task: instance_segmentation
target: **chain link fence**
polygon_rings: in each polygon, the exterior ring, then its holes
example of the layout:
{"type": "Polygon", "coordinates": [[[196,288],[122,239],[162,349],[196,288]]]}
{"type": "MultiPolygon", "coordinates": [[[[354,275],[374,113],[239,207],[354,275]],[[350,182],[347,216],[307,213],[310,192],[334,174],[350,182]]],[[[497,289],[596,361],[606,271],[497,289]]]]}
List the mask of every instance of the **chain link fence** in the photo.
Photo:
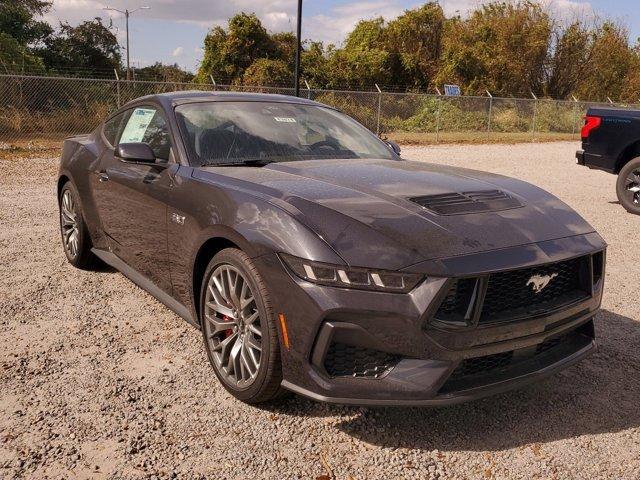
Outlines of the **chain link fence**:
{"type": "MultiPolygon", "coordinates": [[[[583,122],[582,117],[589,106],[602,104],[557,100],[477,97],[451,97],[414,93],[396,93],[335,90],[301,89],[301,96],[336,107],[354,118],[374,132],[407,142],[463,141],[467,139],[498,138],[502,135],[512,135],[519,139],[534,139],[552,135],[577,138],[583,122]]],[[[0,75],[0,145],[5,149],[22,142],[59,141],[70,135],[89,132],[113,111],[131,100],[144,95],[181,90],[227,91],[232,90],[293,95],[293,88],[233,86],[227,85],[199,84],[14,75],[0,75]]]]}

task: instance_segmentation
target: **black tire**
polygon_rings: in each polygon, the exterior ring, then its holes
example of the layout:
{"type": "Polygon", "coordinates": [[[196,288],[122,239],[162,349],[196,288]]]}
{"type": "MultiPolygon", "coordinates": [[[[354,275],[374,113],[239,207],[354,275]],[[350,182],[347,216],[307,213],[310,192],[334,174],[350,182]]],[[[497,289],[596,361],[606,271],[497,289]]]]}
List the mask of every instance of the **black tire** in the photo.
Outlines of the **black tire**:
{"type": "Polygon", "coordinates": [[[251,260],[244,252],[235,248],[227,248],[216,254],[210,261],[204,274],[200,296],[200,318],[202,322],[202,331],[205,348],[210,363],[221,384],[236,398],[248,404],[254,404],[272,401],[285,395],[286,391],[281,387],[282,377],[282,369],[278,331],[268,289],[266,284],[251,260]],[[230,382],[225,373],[220,371],[214,359],[212,334],[213,330],[212,324],[205,318],[205,306],[208,286],[214,272],[221,266],[228,266],[235,267],[245,278],[251,290],[259,316],[260,326],[262,330],[260,360],[253,382],[247,388],[239,388],[230,382]]]}
{"type": "Polygon", "coordinates": [[[628,190],[631,183],[635,183],[635,186],[640,187],[640,157],[637,157],[628,162],[621,170],[618,176],[616,188],[617,197],[624,208],[629,212],[633,214],[640,215],[640,192],[632,192],[628,190]],[[632,182],[630,178],[635,178],[636,182],[632,182]]]}
{"type": "Polygon", "coordinates": [[[59,203],[59,216],[62,244],[64,252],[68,260],[74,267],[85,270],[94,270],[98,269],[102,266],[102,262],[91,251],[92,245],[88,230],[84,221],[82,207],[76,187],[70,181],[65,183],[60,192],[59,203]],[[67,191],[73,200],[76,222],[75,227],[77,230],[77,245],[74,252],[72,251],[65,239],[65,217],[63,212],[64,208],[63,204],[67,191]]]}

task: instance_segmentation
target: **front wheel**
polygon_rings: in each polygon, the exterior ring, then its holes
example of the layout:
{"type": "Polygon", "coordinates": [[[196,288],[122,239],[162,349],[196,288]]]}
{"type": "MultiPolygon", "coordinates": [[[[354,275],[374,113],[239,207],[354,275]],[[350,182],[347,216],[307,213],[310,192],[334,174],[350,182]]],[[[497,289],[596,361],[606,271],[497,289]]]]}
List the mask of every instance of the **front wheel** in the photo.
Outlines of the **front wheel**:
{"type": "Polygon", "coordinates": [[[91,251],[92,246],[90,237],[83,219],[82,209],[79,199],[79,195],[75,187],[71,182],[67,182],[61,190],[59,199],[60,217],[60,225],[63,248],[68,261],[77,268],[88,270],[96,269],[100,265],[100,261],[91,251]]]}
{"type": "Polygon", "coordinates": [[[206,270],[201,291],[200,314],[205,347],[210,362],[219,380],[230,393],[244,402],[253,404],[272,400],[282,395],[283,391],[281,387],[282,373],[278,335],[267,287],[250,258],[243,252],[234,248],[228,248],[214,255],[206,270]]]}
{"type": "Polygon", "coordinates": [[[619,174],[616,187],[616,191],[619,201],[628,212],[635,214],[640,215],[640,157],[637,157],[626,164],[622,169],[619,174]]]}

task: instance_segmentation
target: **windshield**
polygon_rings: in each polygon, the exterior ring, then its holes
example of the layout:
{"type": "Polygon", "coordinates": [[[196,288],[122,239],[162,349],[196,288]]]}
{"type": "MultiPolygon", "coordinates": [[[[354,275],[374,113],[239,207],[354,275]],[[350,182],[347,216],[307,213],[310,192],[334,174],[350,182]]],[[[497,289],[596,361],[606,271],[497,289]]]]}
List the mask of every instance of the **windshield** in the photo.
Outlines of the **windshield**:
{"type": "Polygon", "coordinates": [[[318,106],[297,104],[247,101],[243,102],[209,102],[189,104],[178,106],[175,111],[190,157],[190,163],[195,166],[233,164],[255,162],[265,163],[298,160],[340,158],[365,158],[398,159],[387,146],[369,131],[345,115],[332,109],[318,106]]]}

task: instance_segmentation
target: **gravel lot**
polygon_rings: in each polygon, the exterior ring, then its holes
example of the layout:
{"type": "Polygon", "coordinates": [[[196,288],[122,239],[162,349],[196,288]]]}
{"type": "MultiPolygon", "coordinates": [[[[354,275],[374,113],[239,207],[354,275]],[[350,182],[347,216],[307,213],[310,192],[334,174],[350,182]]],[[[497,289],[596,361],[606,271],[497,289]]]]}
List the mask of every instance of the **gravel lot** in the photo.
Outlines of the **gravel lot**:
{"type": "Polygon", "coordinates": [[[117,272],[86,273],[67,265],[59,241],[54,191],[57,159],[0,161],[0,422],[0,478],[302,478],[306,479],[479,478],[623,478],[640,479],[640,317],[638,263],[640,248],[640,217],[629,216],[615,201],[615,177],[574,165],[575,143],[551,143],[538,145],[405,147],[405,158],[442,162],[501,173],[527,180],[553,192],[587,218],[609,243],[607,285],[602,312],[596,321],[601,349],[587,360],[543,382],[515,392],[464,405],[439,409],[375,409],[329,406],[294,397],[277,406],[259,409],[236,402],[219,386],[206,360],[199,333],[117,272]]]}

